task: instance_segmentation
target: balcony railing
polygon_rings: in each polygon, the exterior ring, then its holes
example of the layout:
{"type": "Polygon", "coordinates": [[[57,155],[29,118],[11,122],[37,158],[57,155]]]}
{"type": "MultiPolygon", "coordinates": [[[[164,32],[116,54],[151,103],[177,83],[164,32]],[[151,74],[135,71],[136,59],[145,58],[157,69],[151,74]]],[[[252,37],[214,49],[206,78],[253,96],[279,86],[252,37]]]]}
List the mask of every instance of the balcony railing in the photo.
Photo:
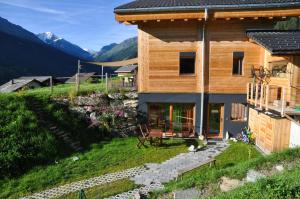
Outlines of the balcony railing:
{"type": "Polygon", "coordinates": [[[267,111],[272,110],[280,113],[282,117],[286,114],[285,113],[293,110],[289,105],[289,101],[288,90],[286,87],[282,86],[272,85],[268,85],[257,83],[248,83],[247,86],[247,97],[248,103],[249,103],[262,110],[264,110],[263,109],[267,111]]]}

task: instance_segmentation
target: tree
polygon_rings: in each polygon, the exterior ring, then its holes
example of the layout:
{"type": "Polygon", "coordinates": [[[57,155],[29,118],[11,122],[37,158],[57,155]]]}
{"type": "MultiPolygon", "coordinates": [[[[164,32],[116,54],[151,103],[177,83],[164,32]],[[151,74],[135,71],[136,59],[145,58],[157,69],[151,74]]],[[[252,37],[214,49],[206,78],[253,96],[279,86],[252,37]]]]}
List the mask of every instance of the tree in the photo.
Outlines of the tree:
{"type": "Polygon", "coordinates": [[[274,28],[274,29],[279,30],[291,30],[300,29],[300,18],[296,17],[292,17],[284,21],[281,21],[277,22],[274,28]]]}

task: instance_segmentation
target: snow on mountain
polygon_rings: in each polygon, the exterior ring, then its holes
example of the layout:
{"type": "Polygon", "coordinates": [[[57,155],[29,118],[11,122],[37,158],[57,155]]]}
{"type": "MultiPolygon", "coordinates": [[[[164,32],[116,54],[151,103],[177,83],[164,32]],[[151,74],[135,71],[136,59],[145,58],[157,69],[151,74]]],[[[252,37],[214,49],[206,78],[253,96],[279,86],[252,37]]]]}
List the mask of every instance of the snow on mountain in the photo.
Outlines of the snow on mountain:
{"type": "Polygon", "coordinates": [[[43,33],[37,34],[37,37],[47,44],[60,50],[64,52],[84,60],[93,60],[93,57],[91,53],[68,41],[58,36],[51,32],[47,32],[43,33]]]}

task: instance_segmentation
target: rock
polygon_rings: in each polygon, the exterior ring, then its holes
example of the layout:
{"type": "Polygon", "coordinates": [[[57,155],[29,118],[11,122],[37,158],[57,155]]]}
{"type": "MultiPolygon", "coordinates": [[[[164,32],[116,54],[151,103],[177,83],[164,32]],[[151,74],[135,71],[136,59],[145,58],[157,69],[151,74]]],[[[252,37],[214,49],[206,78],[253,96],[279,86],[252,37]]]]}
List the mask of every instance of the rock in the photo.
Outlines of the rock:
{"type": "Polygon", "coordinates": [[[125,107],[136,108],[138,105],[138,100],[124,100],[123,103],[125,107]]]}
{"type": "Polygon", "coordinates": [[[97,116],[96,112],[92,112],[90,115],[90,119],[94,121],[95,120],[97,120],[97,116]]]}
{"type": "Polygon", "coordinates": [[[126,97],[130,99],[137,99],[138,98],[138,94],[135,92],[129,92],[125,94],[126,97]]]}
{"type": "Polygon", "coordinates": [[[192,189],[183,190],[179,190],[174,192],[174,199],[187,199],[200,198],[201,194],[201,192],[195,188],[190,188],[192,189]]]}
{"type": "Polygon", "coordinates": [[[106,100],[102,98],[86,97],[78,96],[80,97],[77,97],[74,101],[75,104],[79,106],[97,106],[101,104],[107,104],[106,100]]]}
{"type": "Polygon", "coordinates": [[[141,196],[139,192],[138,191],[135,195],[134,193],[133,199],[141,199],[141,196]]]}
{"type": "Polygon", "coordinates": [[[238,187],[242,186],[244,183],[245,182],[235,179],[231,179],[226,177],[222,177],[221,180],[220,188],[222,192],[227,192],[238,187]]]}
{"type": "Polygon", "coordinates": [[[276,164],[275,169],[280,172],[284,170],[284,169],[283,165],[277,165],[276,164]]]}
{"type": "Polygon", "coordinates": [[[263,178],[267,177],[266,176],[259,172],[254,170],[249,170],[247,174],[246,181],[249,182],[255,182],[260,179],[263,178]]]}
{"type": "Polygon", "coordinates": [[[73,157],[72,158],[73,161],[78,161],[79,159],[79,157],[77,156],[75,156],[73,157]]]}
{"type": "Polygon", "coordinates": [[[124,96],[122,94],[118,93],[110,93],[112,94],[108,94],[108,97],[111,99],[116,100],[120,100],[124,98],[124,96]]]}

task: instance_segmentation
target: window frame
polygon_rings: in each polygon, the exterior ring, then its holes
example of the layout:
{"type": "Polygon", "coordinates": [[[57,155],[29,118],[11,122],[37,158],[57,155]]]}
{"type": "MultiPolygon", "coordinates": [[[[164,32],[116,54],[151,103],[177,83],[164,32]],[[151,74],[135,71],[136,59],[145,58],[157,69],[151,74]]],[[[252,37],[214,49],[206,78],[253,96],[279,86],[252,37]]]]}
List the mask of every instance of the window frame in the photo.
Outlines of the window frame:
{"type": "MultiPolygon", "coordinates": [[[[236,76],[239,77],[244,76],[244,66],[245,52],[243,51],[234,51],[232,54],[232,76],[236,76]],[[234,71],[234,66],[235,54],[239,54],[243,56],[240,56],[242,57],[242,61],[241,65],[238,66],[241,67],[240,74],[235,74],[234,71]]],[[[240,57],[238,58],[237,59],[241,58],[240,57]]]]}
{"type": "Polygon", "coordinates": [[[197,56],[195,51],[190,51],[188,52],[179,52],[179,66],[178,70],[179,68],[178,74],[179,72],[179,76],[195,76],[196,74],[196,56],[197,56]],[[194,60],[194,72],[192,73],[181,73],[181,58],[183,57],[188,58],[189,56],[193,58],[194,60]],[[184,54],[186,55],[181,55],[184,54]],[[187,55],[190,54],[192,55],[187,55]]]}
{"type": "Polygon", "coordinates": [[[243,123],[248,121],[249,117],[249,112],[248,105],[246,103],[232,102],[231,105],[230,109],[230,113],[229,118],[231,122],[243,123]],[[244,118],[242,120],[236,119],[237,120],[232,119],[233,108],[235,104],[239,105],[243,105],[244,106],[244,110],[243,108],[244,112],[243,114],[244,118]]]}

